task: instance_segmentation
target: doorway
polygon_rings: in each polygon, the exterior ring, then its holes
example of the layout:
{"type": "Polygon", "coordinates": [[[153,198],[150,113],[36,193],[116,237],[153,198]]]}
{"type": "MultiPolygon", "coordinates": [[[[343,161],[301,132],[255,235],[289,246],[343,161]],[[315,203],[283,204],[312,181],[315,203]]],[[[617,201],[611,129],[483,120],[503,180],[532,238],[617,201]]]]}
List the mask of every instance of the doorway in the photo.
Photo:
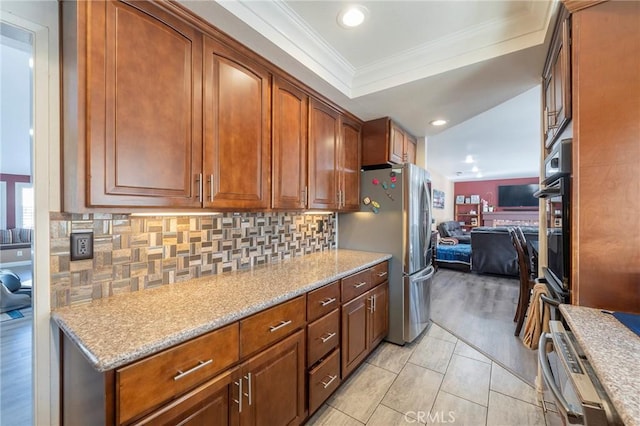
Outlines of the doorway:
{"type": "MultiPolygon", "coordinates": [[[[58,1],[17,1],[5,0],[0,2],[0,23],[30,36],[33,60],[30,68],[31,91],[25,95],[31,101],[30,112],[31,127],[27,130],[30,140],[29,160],[32,165],[30,177],[33,189],[18,185],[22,200],[17,208],[9,211],[5,216],[20,213],[23,221],[20,225],[32,226],[30,247],[32,279],[34,283],[31,296],[32,316],[30,323],[30,353],[20,359],[27,363],[18,370],[28,375],[18,380],[31,390],[31,397],[18,397],[27,400],[26,416],[17,419],[1,418],[0,424],[23,424],[23,419],[30,424],[55,426],[59,424],[59,363],[58,359],[59,343],[58,335],[50,320],[50,235],[49,226],[51,213],[60,211],[60,140],[59,29],[58,1]],[[29,219],[25,210],[33,211],[29,219]]],[[[0,185],[0,196],[9,197],[7,185],[0,185]]],[[[9,395],[19,393],[13,383],[8,383],[9,395]]],[[[6,359],[4,344],[0,349],[0,364],[6,359]]],[[[2,145],[10,143],[2,139],[2,145]]],[[[2,410],[4,416],[6,411],[3,405],[2,410]]]]}
{"type": "Polygon", "coordinates": [[[3,227],[0,255],[0,276],[2,295],[0,307],[0,424],[25,425],[33,424],[33,308],[32,297],[34,286],[32,253],[34,229],[33,162],[33,73],[34,57],[33,34],[9,23],[0,22],[0,79],[1,94],[0,119],[2,123],[0,134],[0,181],[3,187],[0,214],[3,227]]]}

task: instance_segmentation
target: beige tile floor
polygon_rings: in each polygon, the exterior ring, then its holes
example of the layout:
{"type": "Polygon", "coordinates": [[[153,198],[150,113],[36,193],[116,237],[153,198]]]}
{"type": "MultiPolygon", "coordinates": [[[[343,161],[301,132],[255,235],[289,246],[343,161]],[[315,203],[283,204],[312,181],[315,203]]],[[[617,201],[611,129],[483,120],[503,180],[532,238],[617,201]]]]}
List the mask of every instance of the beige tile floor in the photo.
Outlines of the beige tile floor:
{"type": "Polygon", "coordinates": [[[554,426],[560,424],[560,420],[553,412],[545,416],[532,387],[434,323],[427,332],[413,343],[403,347],[383,342],[326,403],[316,412],[306,425],[350,426],[365,425],[390,426],[408,424],[435,424],[485,426],[514,426],[533,425],[554,426]]]}

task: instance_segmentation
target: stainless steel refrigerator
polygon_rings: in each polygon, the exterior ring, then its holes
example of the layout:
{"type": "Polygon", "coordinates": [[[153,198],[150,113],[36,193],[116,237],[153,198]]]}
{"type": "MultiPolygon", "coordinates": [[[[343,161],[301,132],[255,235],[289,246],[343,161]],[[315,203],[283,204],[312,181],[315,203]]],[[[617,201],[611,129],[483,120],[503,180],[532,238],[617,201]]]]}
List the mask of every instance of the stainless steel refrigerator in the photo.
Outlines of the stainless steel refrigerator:
{"type": "Polygon", "coordinates": [[[413,341],[430,323],[430,289],[434,271],[430,262],[432,213],[431,208],[431,185],[428,172],[412,163],[395,167],[361,172],[361,187],[360,212],[338,214],[338,247],[344,248],[391,253],[392,257],[389,267],[389,332],[387,340],[397,344],[402,344],[413,341]]]}

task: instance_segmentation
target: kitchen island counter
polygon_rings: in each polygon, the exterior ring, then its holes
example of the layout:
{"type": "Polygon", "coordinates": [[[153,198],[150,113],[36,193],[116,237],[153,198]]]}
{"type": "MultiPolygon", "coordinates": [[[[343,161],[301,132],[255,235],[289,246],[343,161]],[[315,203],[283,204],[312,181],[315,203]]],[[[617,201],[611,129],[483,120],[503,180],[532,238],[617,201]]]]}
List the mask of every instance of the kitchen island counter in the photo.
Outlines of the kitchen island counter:
{"type": "Polygon", "coordinates": [[[570,328],[583,350],[619,415],[626,426],[636,426],[640,425],[640,356],[640,338],[611,315],[596,309],[571,305],[560,305],[560,309],[570,328]]]}
{"type": "Polygon", "coordinates": [[[58,326],[78,347],[93,367],[100,372],[111,370],[213,330],[389,259],[389,254],[339,249],[319,252],[289,259],[273,264],[262,265],[249,270],[235,271],[200,278],[188,281],[96,300],[86,304],[63,307],[52,312],[52,318],[58,326]]]}

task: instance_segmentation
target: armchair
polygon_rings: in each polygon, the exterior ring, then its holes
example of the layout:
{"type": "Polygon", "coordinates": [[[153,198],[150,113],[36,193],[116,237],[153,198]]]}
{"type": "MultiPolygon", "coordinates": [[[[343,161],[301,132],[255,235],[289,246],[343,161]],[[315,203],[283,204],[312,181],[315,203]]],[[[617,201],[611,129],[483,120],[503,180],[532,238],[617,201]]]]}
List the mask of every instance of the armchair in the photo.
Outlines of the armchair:
{"type": "Polygon", "coordinates": [[[438,224],[438,230],[441,237],[452,237],[457,239],[459,243],[466,244],[471,244],[471,238],[470,233],[463,230],[460,225],[458,221],[445,221],[438,224]]]}

